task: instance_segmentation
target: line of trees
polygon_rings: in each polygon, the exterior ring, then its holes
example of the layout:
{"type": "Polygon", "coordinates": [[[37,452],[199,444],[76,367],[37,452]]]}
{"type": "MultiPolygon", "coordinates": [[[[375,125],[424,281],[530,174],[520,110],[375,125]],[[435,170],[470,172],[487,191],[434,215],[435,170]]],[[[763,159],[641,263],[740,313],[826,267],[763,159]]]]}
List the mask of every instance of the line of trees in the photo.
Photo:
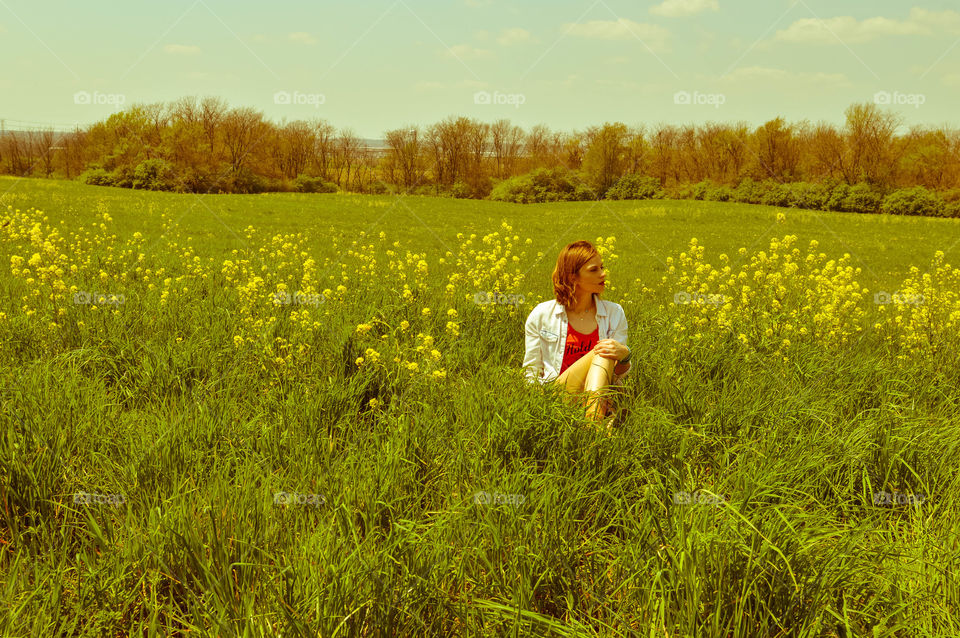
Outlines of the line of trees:
{"type": "Polygon", "coordinates": [[[385,148],[372,150],[350,128],[336,128],[323,119],[274,123],[250,107],[230,108],[223,99],[187,97],[170,103],[134,105],[86,128],[65,134],[43,131],[9,132],[0,137],[0,171],[12,175],[79,178],[89,183],[190,192],[236,192],[346,190],[361,192],[407,192],[483,198],[500,182],[541,169],[567,171],[600,197],[624,175],[652,176],[664,190],[706,181],[734,188],[744,180],[774,180],[778,183],[840,181],[850,184],[864,183],[882,191],[917,186],[940,191],[960,190],[960,130],[916,127],[898,135],[903,119],[870,103],[850,105],[842,128],[828,123],[790,123],[778,117],[754,129],[743,122],[730,124],[631,126],[618,122],[589,127],[581,131],[554,131],[541,124],[526,130],[505,120],[487,123],[464,117],[451,117],[428,126],[408,126],[384,132],[385,148]]]}

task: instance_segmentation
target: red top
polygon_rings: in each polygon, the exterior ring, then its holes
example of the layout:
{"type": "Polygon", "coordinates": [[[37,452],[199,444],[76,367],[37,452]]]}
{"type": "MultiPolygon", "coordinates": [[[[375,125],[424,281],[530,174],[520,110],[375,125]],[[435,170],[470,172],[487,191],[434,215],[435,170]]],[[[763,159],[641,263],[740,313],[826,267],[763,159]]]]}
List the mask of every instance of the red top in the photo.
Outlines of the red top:
{"type": "Polygon", "coordinates": [[[599,341],[599,325],[591,334],[583,334],[578,332],[568,324],[567,335],[564,354],[559,374],[562,374],[567,368],[593,349],[599,341]]]}

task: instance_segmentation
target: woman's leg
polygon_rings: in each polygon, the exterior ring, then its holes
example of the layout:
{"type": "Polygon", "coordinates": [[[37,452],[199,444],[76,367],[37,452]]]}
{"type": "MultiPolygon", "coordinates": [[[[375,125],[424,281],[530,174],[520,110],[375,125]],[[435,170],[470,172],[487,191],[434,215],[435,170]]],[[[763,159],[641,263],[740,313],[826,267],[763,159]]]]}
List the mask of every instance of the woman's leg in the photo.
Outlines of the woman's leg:
{"type": "Polygon", "coordinates": [[[585,381],[584,390],[592,395],[587,410],[587,417],[599,421],[603,419],[606,413],[607,403],[604,390],[612,383],[614,376],[614,371],[617,361],[596,355],[593,360],[585,381]]]}
{"type": "Polygon", "coordinates": [[[613,370],[616,364],[614,360],[605,358],[591,352],[584,355],[564,371],[554,382],[565,388],[568,403],[585,395],[588,403],[587,416],[599,421],[606,413],[606,403],[597,394],[609,385],[614,376],[613,370]]]}

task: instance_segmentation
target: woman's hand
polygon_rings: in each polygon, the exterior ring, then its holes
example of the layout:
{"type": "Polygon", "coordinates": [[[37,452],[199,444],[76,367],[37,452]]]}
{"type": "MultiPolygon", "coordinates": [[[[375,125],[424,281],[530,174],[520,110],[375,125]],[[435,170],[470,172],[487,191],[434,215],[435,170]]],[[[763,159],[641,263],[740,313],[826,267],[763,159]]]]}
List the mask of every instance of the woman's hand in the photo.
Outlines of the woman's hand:
{"type": "Polygon", "coordinates": [[[605,358],[620,361],[628,355],[629,349],[624,345],[612,339],[605,339],[599,341],[592,351],[605,358]]]}

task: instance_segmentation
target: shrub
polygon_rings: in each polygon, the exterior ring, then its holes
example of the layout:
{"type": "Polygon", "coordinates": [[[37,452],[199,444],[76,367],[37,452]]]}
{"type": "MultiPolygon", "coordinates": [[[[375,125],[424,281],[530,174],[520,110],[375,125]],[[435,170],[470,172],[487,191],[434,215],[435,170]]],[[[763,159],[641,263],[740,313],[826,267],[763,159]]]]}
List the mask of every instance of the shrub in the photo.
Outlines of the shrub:
{"type": "Polygon", "coordinates": [[[724,185],[706,192],[704,199],[708,201],[717,201],[722,202],[735,201],[734,198],[735,194],[734,190],[729,187],[724,185]]]}
{"type": "Polygon", "coordinates": [[[574,193],[574,201],[593,201],[598,199],[597,193],[593,188],[581,183],[576,186],[574,193]]]}
{"type": "Polygon", "coordinates": [[[606,191],[605,198],[613,200],[629,200],[662,199],[666,195],[661,187],[658,179],[637,174],[629,174],[623,176],[606,191]]]}
{"type": "Polygon", "coordinates": [[[175,185],[175,175],[174,166],[166,160],[157,158],[144,160],[133,170],[132,188],[139,189],[162,191],[174,190],[175,185]]]}
{"type": "MultiPolygon", "coordinates": [[[[366,191],[368,193],[378,195],[385,195],[395,193],[394,188],[389,184],[381,180],[374,180],[367,186],[366,191]]],[[[335,183],[330,185],[335,188],[335,183]]]]}
{"type": "Polygon", "coordinates": [[[879,211],[883,198],[881,193],[865,182],[861,182],[849,188],[849,192],[842,202],[840,210],[846,212],[875,213],[879,211]]]}
{"type": "Polygon", "coordinates": [[[79,175],[77,179],[84,184],[102,186],[113,186],[113,178],[112,174],[101,167],[98,166],[89,168],[79,175]]]}
{"type": "Polygon", "coordinates": [[[921,186],[916,186],[911,188],[897,190],[885,197],[881,205],[881,212],[888,214],[903,215],[946,216],[946,204],[939,195],[921,186]]]}
{"type": "Polygon", "coordinates": [[[302,174],[299,174],[293,183],[294,191],[302,193],[333,193],[337,192],[337,185],[326,181],[319,177],[314,177],[302,174]]]}
{"type": "Polygon", "coordinates": [[[692,185],[688,194],[683,194],[687,196],[682,198],[690,198],[696,200],[704,200],[709,192],[717,188],[717,186],[712,180],[705,180],[692,185]]]}
{"type": "Polygon", "coordinates": [[[954,218],[960,218],[960,201],[955,201],[945,205],[944,216],[954,218]]]}
{"type": "Polygon", "coordinates": [[[770,180],[767,180],[762,183],[763,194],[760,203],[764,205],[782,207],[794,207],[796,202],[793,190],[790,185],[775,182],[770,180]]]}
{"type": "Polygon", "coordinates": [[[466,198],[470,198],[471,194],[471,190],[469,186],[465,183],[461,181],[456,181],[452,186],[450,191],[452,196],[455,198],[465,199],[466,198]]]}
{"type": "Polygon", "coordinates": [[[827,203],[830,198],[832,190],[832,184],[828,183],[818,183],[798,182],[790,185],[793,195],[794,203],[792,204],[798,208],[810,210],[826,210],[827,203]]]}
{"type": "Polygon", "coordinates": [[[134,181],[134,170],[128,166],[124,165],[116,167],[112,172],[112,181],[114,186],[126,188],[132,188],[134,181]]]}
{"type": "MultiPolygon", "coordinates": [[[[760,204],[763,197],[764,191],[762,185],[751,178],[744,178],[732,192],[732,199],[737,202],[755,204],[760,204]]],[[[718,201],[729,201],[727,200],[715,200],[718,201]]],[[[711,199],[709,196],[705,199],[711,199]]]]}
{"type": "Polygon", "coordinates": [[[840,211],[844,210],[844,203],[850,193],[850,186],[845,182],[837,181],[832,183],[830,192],[825,203],[826,210],[833,211],[840,211]]]}
{"type": "Polygon", "coordinates": [[[596,194],[588,187],[575,181],[573,174],[565,168],[559,167],[553,169],[539,168],[530,173],[518,176],[502,181],[493,188],[489,198],[496,201],[505,201],[517,203],[536,203],[562,201],[575,201],[585,198],[596,199],[596,194]]]}

